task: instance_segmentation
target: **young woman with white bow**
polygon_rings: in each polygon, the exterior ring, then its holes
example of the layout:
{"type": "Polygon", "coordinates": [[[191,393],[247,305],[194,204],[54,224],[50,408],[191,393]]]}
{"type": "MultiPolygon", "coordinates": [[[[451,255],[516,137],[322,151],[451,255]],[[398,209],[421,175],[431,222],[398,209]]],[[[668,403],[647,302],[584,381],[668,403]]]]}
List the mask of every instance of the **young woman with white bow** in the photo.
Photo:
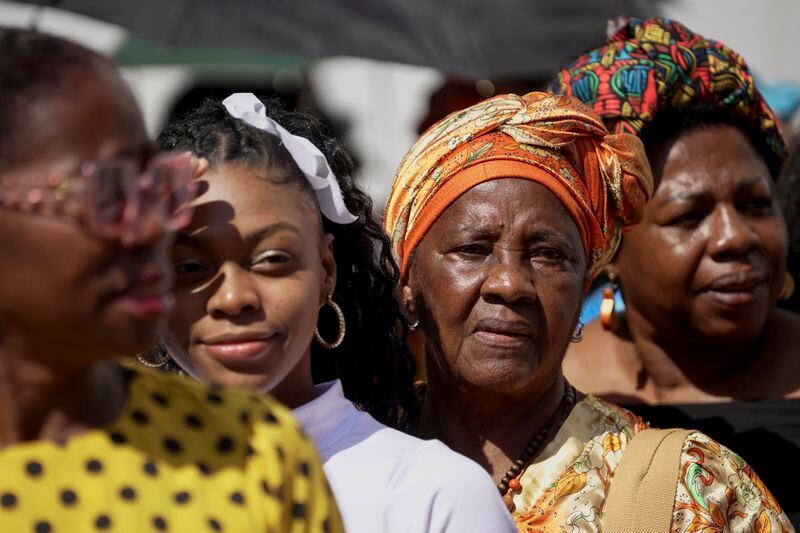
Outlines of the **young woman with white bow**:
{"type": "Polygon", "coordinates": [[[208,101],[165,129],[158,139],[163,148],[188,150],[208,162],[194,206],[194,222],[178,235],[172,258],[177,278],[175,312],[164,338],[165,349],[150,364],[172,359],[183,371],[202,381],[268,391],[290,407],[323,456],[325,470],[349,532],[480,531],[503,532],[515,529],[487,474],[476,464],[457,455],[438,441],[421,441],[394,429],[414,422],[418,411],[412,389],[413,363],[404,342],[404,321],[393,293],[398,277],[386,236],[372,214],[370,198],[352,183],[353,161],[340,142],[326,134],[320,122],[308,114],[284,111],[276,102],[263,102],[251,94],[239,93],[219,103],[208,101]]]}

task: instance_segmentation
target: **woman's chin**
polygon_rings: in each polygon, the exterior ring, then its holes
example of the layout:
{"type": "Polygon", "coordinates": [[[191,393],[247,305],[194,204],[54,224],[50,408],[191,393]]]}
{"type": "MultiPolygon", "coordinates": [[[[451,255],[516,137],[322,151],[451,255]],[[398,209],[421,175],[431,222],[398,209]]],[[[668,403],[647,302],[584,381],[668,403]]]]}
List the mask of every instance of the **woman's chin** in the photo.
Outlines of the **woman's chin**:
{"type": "Polygon", "coordinates": [[[471,388],[486,392],[492,392],[502,394],[506,394],[525,389],[536,377],[539,370],[538,358],[533,359],[529,356],[523,359],[512,358],[494,359],[485,359],[468,363],[468,367],[465,372],[461,374],[461,379],[471,388]]]}
{"type": "Polygon", "coordinates": [[[750,313],[705,313],[699,321],[695,329],[707,339],[723,343],[727,345],[751,342],[760,336],[769,316],[769,310],[759,308],[758,312],[750,313]]]}
{"type": "Polygon", "coordinates": [[[263,368],[256,371],[243,371],[240,369],[233,369],[229,368],[215,360],[208,360],[196,365],[195,370],[204,382],[215,384],[220,386],[251,390],[256,390],[262,392],[269,392],[280,383],[279,377],[273,373],[266,371],[263,368]]]}
{"type": "Polygon", "coordinates": [[[212,381],[214,384],[223,386],[249,390],[253,390],[266,393],[271,391],[277,385],[274,381],[273,377],[269,375],[259,374],[246,374],[230,372],[225,373],[217,376],[212,381]]]}

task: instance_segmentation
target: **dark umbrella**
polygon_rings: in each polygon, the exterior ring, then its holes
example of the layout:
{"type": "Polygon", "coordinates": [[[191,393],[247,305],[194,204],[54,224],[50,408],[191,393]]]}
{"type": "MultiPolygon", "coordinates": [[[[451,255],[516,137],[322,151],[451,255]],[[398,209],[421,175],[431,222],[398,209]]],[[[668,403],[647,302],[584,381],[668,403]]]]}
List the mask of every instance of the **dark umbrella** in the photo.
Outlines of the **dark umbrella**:
{"type": "Polygon", "coordinates": [[[607,19],[622,15],[655,15],[654,0],[270,0],[147,0],[125,1],[95,0],[51,0],[45,4],[124,26],[136,34],[173,47],[211,47],[297,55],[310,59],[346,55],[436,67],[452,75],[470,79],[537,78],[549,75],[565,59],[603,41],[607,19]]]}

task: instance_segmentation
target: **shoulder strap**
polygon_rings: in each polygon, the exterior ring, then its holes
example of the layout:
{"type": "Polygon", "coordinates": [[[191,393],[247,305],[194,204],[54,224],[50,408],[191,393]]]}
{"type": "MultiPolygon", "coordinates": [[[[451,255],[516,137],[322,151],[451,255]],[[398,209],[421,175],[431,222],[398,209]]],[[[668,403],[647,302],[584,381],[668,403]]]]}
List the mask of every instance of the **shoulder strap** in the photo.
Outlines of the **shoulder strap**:
{"type": "Polygon", "coordinates": [[[677,486],[680,474],[680,460],[684,443],[691,430],[679,429],[647,429],[641,431],[631,440],[615,470],[603,510],[603,529],[610,533],[635,531],[670,532],[677,486]]]}

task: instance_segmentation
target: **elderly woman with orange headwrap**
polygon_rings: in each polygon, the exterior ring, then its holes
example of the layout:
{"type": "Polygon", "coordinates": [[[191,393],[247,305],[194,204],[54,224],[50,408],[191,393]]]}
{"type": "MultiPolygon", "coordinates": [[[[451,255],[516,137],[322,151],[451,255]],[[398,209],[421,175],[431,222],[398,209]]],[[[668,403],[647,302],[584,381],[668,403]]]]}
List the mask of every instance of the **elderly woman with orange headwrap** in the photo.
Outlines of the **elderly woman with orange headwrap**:
{"type": "Polygon", "coordinates": [[[411,328],[422,333],[428,382],[420,432],[481,463],[494,478],[521,531],[607,530],[612,531],[681,531],[755,524],[791,528],[784,515],[752,471],[735,454],[698,432],[676,430],[656,433],[631,413],[599,399],[579,394],[565,381],[560,365],[568,345],[581,339],[580,308],[587,287],[617,249],[622,229],[638,221],[652,190],[652,176],[640,140],[629,134],[610,135],[595,114],[571,97],[531,94],[498,96],[446,117],[423,134],[402,162],[386,210],[386,226],[402,271],[402,289],[411,328]]]}

